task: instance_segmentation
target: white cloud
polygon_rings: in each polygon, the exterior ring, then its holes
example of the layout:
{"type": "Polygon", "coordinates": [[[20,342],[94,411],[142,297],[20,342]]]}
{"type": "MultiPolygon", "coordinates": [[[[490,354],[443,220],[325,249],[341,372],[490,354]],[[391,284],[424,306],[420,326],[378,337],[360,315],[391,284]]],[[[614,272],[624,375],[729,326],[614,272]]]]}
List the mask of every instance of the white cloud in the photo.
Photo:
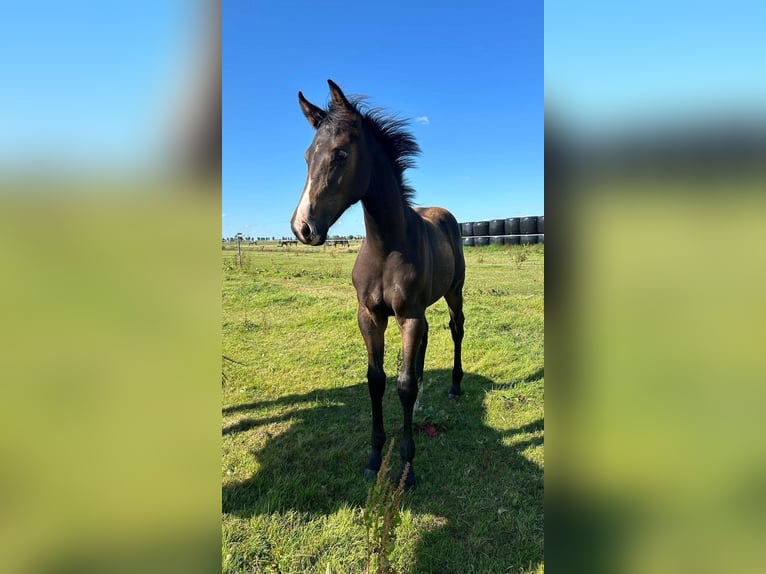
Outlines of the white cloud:
{"type": "Polygon", "coordinates": [[[423,125],[429,125],[430,123],[428,116],[419,116],[415,118],[416,122],[423,125]]]}

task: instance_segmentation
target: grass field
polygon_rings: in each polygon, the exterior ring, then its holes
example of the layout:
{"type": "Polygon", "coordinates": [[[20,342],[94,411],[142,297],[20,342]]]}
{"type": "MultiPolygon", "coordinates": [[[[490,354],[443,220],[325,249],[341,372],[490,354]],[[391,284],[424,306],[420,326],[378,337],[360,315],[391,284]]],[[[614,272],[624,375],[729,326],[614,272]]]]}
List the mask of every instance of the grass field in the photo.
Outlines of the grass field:
{"type": "MultiPolygon", "coordinates": [[[[223,355],[239,363],[224,360],[223,405],[222,515],[223,531],[222,566],[224,572],[326,573],[364,573],[366,553],[362,512],[370,484],[363,479],[371,429],[370,406],[366,383],[366,351],[356,323],[356,296],[350,279],[356,248],[243,247],[242,266],[236,265],[236,248],[223,251],[223,355]]],[[[418,488],[406,495],[391,564],[401,573],[476,573],[539,572],[543,570],[544,308],[544,245],[523,247],[466,248],[467,274],[465,293],[466,334],[463,350],[463,395],[456,401],[447,400],[453,354],[446,305],[442,300],[427,310],[430,332],[420,410],[414,420],[435,426],[438,436],[416,435],[418,488]]],[[[387,436],[394,439],[401,423],[401,409],[396,391],[400,338],[395,322],[389,321],[384,369],[388,379],[383,411],[387,436]]]]}

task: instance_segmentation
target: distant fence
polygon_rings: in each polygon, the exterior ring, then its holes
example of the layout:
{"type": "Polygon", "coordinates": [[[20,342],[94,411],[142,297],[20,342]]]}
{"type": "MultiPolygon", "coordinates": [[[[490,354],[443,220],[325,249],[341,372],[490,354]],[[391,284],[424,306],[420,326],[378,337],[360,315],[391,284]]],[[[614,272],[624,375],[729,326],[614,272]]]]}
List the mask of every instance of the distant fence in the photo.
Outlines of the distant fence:
{"type": "Polygon", "coordinates": [[[544,216],[526,216],[520,217],[473,222],[460,223],[463,246],[508,245],[520,245],[539,243],[544,243],[544,216]]]}
{"type": "MultiPolygon", "coordinates": [[[[256,240],[242,240],[239,246],[234,239],[228,238],[223,238],[222,243],[222,251],[232,250],[238,252],[263,251],[289,250],[293,246],[298,246],[299,242],[296,239],[287,237],[273,239],[267,238],[259,238],[256,240]]],[[[322,247],[323,250],[329,248],[333,249],[344,248],[351,250],[358,249],[359,245],[364,242],[364,238],[358,236],[346,237],[334,236],[326,240],[322,247]]]]}

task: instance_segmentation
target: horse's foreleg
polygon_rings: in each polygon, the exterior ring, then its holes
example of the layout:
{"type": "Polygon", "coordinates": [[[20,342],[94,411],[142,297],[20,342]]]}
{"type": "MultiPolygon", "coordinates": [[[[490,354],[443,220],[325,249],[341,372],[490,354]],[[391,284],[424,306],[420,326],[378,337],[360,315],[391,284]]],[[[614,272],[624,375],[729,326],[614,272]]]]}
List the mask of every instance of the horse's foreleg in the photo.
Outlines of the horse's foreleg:
{"type": "Polygon", "coordinates": [[[387,317],[377,317],[373,315],[365,308],[360,306],[358,312],[358,319],[359,327],[366,345],[368,356],[367,378],[372,410],[372,427],[371,450],[365,470],[365,477],[371,479],[376,477],[382,462],[382,448],[386,439],[383,423],[382,402],[385,388],[386,376],[383,368],[384,348],[384,337],[387,324],[387,317]]]}
{"type": "Polygon", "coordinates": [[[422,380],[424,372],[424,366],[425,358],[428,342],[428,337],[429,327],[427,322],[424,318],[425,327],[419,348],[416,369],[416,375],[418,380],[422,380]]]}
{"type": "Polygon", "coordinates": [[[464,327],[463,302],[462,289],[444,296],[447,302],[450,316],[449,325],[454,345],[454,359],[452,375],[452,385],[449,392],[449,398],[455,398],[461,394],[461,384],[463,376],[462,361],[462,342],[464,334],[464,327]]]}
{"type": "MultiPolygon", "coordinates": [[[[416,365],[416,376],[417,380],[422,382],[424,373],[424,365],[428,342],[429,325],[426,320],[425,324],[425,328],[418,353],[416,365]]],[[[417,410],[419,407],[419,396],[416,400],[413,410],[417,410]]],[[[422,393],[423,387],[421,386],[418,393],[422,393]]]]}
{"type": "Polygon", "coordinates": [[[397,381],[397,388],[403,410],[404,423],[403,436],[400,447],[400,453],[402,461],[402,468],[400,472],[400,478],[407,463],[409,463],[409,469],[405,483],[407,490],[415,486],[415,473],[412,464],[415,452],[415,448],[412,425],[413,409],[418,394],[418,363],[422,340],[427,328],[425,315],[419,317],[397,318],[402,337],[402,368],[397,381]]]}

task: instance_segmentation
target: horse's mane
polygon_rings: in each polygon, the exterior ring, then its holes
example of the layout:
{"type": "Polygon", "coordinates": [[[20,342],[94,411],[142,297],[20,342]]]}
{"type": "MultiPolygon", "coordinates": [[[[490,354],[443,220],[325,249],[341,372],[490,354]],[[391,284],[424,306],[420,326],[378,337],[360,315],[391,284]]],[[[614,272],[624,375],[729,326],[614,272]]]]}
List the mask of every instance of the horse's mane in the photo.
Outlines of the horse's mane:
{"type": "MultiPolygon", "coordinates": [[[[420,149],[413,136],[407,129],[409,121],[389,115],[383,108],[372,108],[366,105],[364,96],[353,96],[348,98],[349,102],[360,115],[366,125],[375,136],[385,153],[391,161],[401,191],[402,199],[411,207],[415,192],[406,180],[404,173],[407,168],[415,167],[415,158],[420,153],[420,149]]],[[[331,102],[328,108],[328,113],[324,121],[337,122],[347,118],[346,110],[334,107],[331,102]]]]}

